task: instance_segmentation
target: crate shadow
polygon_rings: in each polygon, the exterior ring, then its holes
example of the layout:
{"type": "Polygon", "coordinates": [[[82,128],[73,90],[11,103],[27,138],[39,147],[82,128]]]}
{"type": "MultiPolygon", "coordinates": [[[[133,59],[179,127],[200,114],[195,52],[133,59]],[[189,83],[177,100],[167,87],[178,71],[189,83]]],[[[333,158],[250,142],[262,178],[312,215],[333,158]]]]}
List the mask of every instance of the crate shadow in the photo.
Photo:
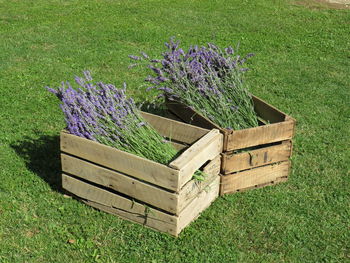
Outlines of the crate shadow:
{"type": "Polygon", "coordinates": [[[183,122],[182,120],[177,117],[177,116],[170,112],[164,104],[158,104],[146,102],[142,104],[140,108],[142,111],[156,115],[174,120],[178,121],[183,122]]]}
{"type": "Polygon", "coordinates": [[[168,111],[165,106],[166,105],[161,104],[148,102],[145,102],[140,105],[139,106],[142,111],[150,113],[161,116],[165,117],[168,113],[168,111]]]}
{"type": "Polygon", "coordinates": [[[24,160],[26,165],[29,170],[36,174],[49,184],[54,191],[63,192],[62,186],[61,175],[60,148],[60,141],[59,136],[42,135],[38,139],[34,139],[29,137],[24,138],[24,139],[13,144],[11,146],[20,157],[24,160]]]}

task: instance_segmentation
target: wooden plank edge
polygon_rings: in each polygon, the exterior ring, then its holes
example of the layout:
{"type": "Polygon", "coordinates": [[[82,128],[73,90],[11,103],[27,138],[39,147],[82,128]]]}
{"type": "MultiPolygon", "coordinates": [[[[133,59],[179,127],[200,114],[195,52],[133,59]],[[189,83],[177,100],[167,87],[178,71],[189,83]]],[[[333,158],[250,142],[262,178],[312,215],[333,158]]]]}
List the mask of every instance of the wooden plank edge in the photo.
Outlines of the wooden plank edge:
{"type": "Polygon", "coordinates": [[[287,115],[288,114],[286,114],[275,107],[256,96],[252,95],[253,103],[254,105],[254,109],[259,117],[260,117],[264,120],[269,122],[270,123],[276,123],[284,121],[287,115]]]}
{"type": "Polygon", "coordinates": [[[220,130],[223,129],[207,118],[200,114],[190,107],[180,102],[176,101],[171,101],[167,99],[166,100],[166,105],[170,112],[171,112],[177,116],[184,121],[192,125],[193,125],[207,129],[211,129],[215,128],[220,130]]]}
{"type": "Polygon", "coordinates": [[[176,216],[159,210],[154,208],[151,208],[130,198],[114,193],[108,191],[75,178],[63,173],[62,176],[62,187],[69,192],[83,199],[95,202],[107,206],[113,207],[120,210],[127,211],[133,214],[138,214],[139,216],[143,216],[147,215],[149,219],[156,221],[162,221],[167,223],[177,225],[177,218],[176,216]]]}
{"type": "Polygon", "coordinates": [[[123,173],[132,175],[140,179],[160,186],[173,191],[177,191],[181,188],[179,185],[179,171],[166,165],[161,164],[117,149],[91,140],[67,133],[66,131],[61,131],[61,151],[70,155],[77,156],[77,157],[123,173]]]}
{"type": "Polygon", "coordinates": [[[177,193],[166,190],[155,185],[153,185],[117,171],[111,170],[65,154],[61,154],[62,172],[69,174],[87,181],[126,195],[135,199],[164,210],[170,213],[177,213],[178,199],[179,195],[177,193]]]}
{"type": "MultiPolygon", "coordinates": [[[[278,162],[286,161],[291,157],[292,151],[292,144],[291,140],[286,140],[281,142],[281,144],[268,146],[257,149],[239,153],[232,153],[226,152],[222,153],[222,159],[221,174],[226,175],[236,172],[259,167],[278,162]],[[248,154],[252,158],[253,156],[260,155],[261,152],[267,153],[272,151],[282,151],[287,153],[286,156],[280,157],[276,157],[273,159],[267,160],[263,163],[255,164],[250,164],[245,166],[241,166],[233,167],[231,163],[235,162],[241,158],[245,158],[248,154]]],[[[268,154],[267,157],[268,159],[268,154]]]]}
{"type": "Polygon", "coordinates": [[[220,133],[216,135],[218,137],[213,139],[211,143],[208,144],[206,148],[199,152],[194,156],[192,160],[185,165],[179,172],[180,175],[179,180],[179,185],[182,186],[188,182],[192,178],[194,173],[204,165],[207,161],[215,159],[221,153],[222,149],[222,141],[223,137],[220,133]]]}
{"type": "Polygon", "coordinates": [[[243,188],[231,191],[230,190],[226,191],[225,191],[224,187],[220,186],[220,196],[226,195],[227,194],[231,194],[245,192],[245,191],[257,189],[269,186],[271,186],[288,181],[289,176],[284,176],[276,178],[274,181],[273,181],[257,185],[245,188],[243,188]]]}
{"type": "Polygon", "coordinates": [[[226,148],[223,149],[224,152],[238,150],[257,146],[262,144],[266,144],[278,142],[286,140],[291,140],[293,136],[294,130],[294,122],[290,120],[256,127],[241,130],[237,130],[231,131],[228,135],[227,143],[226,148]],[[272,135],[267,139],[263,137],[263,135],[273,130],[278,130],[281,129],[285,134],[282,136],[281,134],[272,136],[272,135]],[[247,134],[254,133],[261,135],[264,139],[262,139],[258,142],[246,139],[253,137],[247,134]],[[241,138],[237,140],[235,137],[241,138]]]}
{"type": "Polygon", "coordinates": [[[177,229],[177,234],[178,234],[187,226],[192,222],[198,218],[202,212],[210,206],[213,201],[218,197],[219,193],[220,177],[218,176],[208,187],[208,189],[201,192],[179,215],[177,229]]]}
{"type": "Polygon", "coordinates": [[[197,156],[200,152],[204,151],[209,147],[207,146],[213,142],[215,142],[220,143],[219,130],[215,129],[213,129],[201,138],[182,153],[182,154],[169,164],[169,166],[175,169],[180,170],[183,168],[197,156]]]}
{"type": "Polygon", "coordinates": [[[176,225],[175,225],[160,221],[156,222],[151,218],[148,218],[148,217],[141,214],[134,214],[130,212],[123,210],[118,209],[111,206],[107,206],[102,204],[87,200],[80,199],[82,202],[94,208],[107,213],[117,216],[122,219],[126,220],[133,223],[137,223],[138,224],[154,230],[170,234],[171,235],[176,237],[178,234],[176,225]]]}
{"type": "Polygon", "coordinates": [[[210,130],[189,124],[183,122],[170,119],[149,113],[145,112],[141,112],[142,117],[162,135],[171,139],[188,144],[191,144],[203,136],[210,131],[210,130]],[[171,134],[171,130],[167,129],[170,127],[177,127],[177,129],[181,131],[182,134],[187,135],[178,137],[176,134],[171,134]],[[167,127],[166,131],[163,127],[167,127]]]}
{"type": "MultiPolygon", "coordinates": [[[[264,186],[265,184],[269,184],[275,181],[275,180],[279,181],[279,180],[283,181],[283,179],[278,179],[281,178],[288,178],[291,168],[291,162],[289,159],[288,161],[284,161],[267,165],[260,167],[246,170],[239,172],[234,173],[230,175],[220,175],[221,179],[220,194],[221,195],[229,193],[234,193],[241,190],[242,189],[251,189],[258,188],[259,185],[264,186]],[[252,185],[248,187],[241,187],[236,189],[232,189],[232,184],[230,181],[230,179],[226,180],[225,178],[230,178],[230,176],[252,176],[250,175],[245,173],[251,173],[249,172],[253,171],[253,173],[265,174],[270,174],[270,171],[267,169],[272,169],[276,165],[280,172],[283,172],[283,175],[278,175],[276,176],[272,179],[264,179],[268,181],[266,181],[262,183],[258,183],[254,185],[252,185]],[[285,169],[287,170],[282,170],[285,169]],[[267,171],[268,173],[265,172],[267,171]]],[[[253,176],[257,176],[255,175],[253,174],[253,176]]]]}

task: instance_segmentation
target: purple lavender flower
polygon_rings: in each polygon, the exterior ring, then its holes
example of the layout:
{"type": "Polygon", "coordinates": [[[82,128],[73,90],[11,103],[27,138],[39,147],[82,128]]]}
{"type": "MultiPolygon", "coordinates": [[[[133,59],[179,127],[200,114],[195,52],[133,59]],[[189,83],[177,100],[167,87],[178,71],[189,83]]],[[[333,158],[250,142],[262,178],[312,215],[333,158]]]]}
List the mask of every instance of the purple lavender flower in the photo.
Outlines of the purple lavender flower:
{"type": "Polygon", "coordinates": [[[145,59],[149,59],[149,57],[145,52],[141,52],[141,54],[145,59]]]}
{"type": "Polygon", "coordinates": [[[240,108],[238,106],[232,105],[234,106],[230,106],[230,108],[232,111],[236,111],[240,108]]]}
{"type": "Polygon", "coordinates": [[[151,60],[150,61],[150,62],[155,63],[161,63],[161,60],[157,59],[153,59],[151,60]]]}
{"type": "Polygon", "coordinates": [[[225,48],[225,52],[229,55],[233,55],[234,53],[234,49],[230,46],[227,48],[225,48]]]}
{"type": "Polygon", "coordinates": [[[257,126],[258,124],[251,97],[242,80],[242,73],[247,70],[241,66],[254,54],[249,54],[243,58],[236,54],[232,47],[230,46],[223,50],[211,43],[200,47],[196,45],[191,46],[186,52],[179,47],[179,42],[172,37],[165,45],[168,49],[162,54],[161,65],[157,64],[159,60],[150,59],[148,67],[153,71],[154,76],[148,76],[146,81],[151,83],[162,93],[156,98],[161,98],[165,97],[169,100],[178,100],[184,104],[192,106],[197,111],[218,124],[222,127],[231,127],[238,129],[257,126]],[[230,114],[229,116],[225,116],[221,113],[230,114]],[[232,111],[227,111],[228,107],[232,111]],[[236,114],[231,114],[233,110],[236,114]]]}
{"type": "Polygon", "coordinates": [[[138,64],[135,63],[130,65],[129,64],[128,69],[131,69],[137,66],[138,64]]]}
{"type": "Polygon", "coordinates": [[[102,143],[161,163],[166,164],[174,157],[177,152],[171,144],[165,146],[162,141],[163,137],[158,134],[141,116],[132,98],[127,98],[126,94],[126,84],[124,83],[122,89],[117,89],[114,85],[101,82],[93,83],[89,72],[84,72],[84,78],[76,77],[76,82],[80,88],[74,89],[69,82],[62,83],[62,85],[56,89],[46,88],[60,99],[62,103],[60,106],[65,116],[68,131],[72,134],[102,143]]]}
{"type": "Polygon", "coordinates": [[[134,60],[141,60],[141,58],[137,56],[133,55],[129,55],[128,57],[134,60]]]}
{"type": "Polygon", "coordinates": [[[166,87],[162,87],[158,89],[166,93],[172,94],[173,92],[174,91],[170,88],[166,87]]]}
{"type": "Polygon", "coordinates": [[[138,123],[137,126],[140,127],[147,125],[146,124],[146,123],[142,121],[143,122],[138,123]]]}
{"type": "Polygon", "coordinates": [[[90,71],[84,71],[83,73],[87,81],[92,81],[92,79],[90,71]]]}

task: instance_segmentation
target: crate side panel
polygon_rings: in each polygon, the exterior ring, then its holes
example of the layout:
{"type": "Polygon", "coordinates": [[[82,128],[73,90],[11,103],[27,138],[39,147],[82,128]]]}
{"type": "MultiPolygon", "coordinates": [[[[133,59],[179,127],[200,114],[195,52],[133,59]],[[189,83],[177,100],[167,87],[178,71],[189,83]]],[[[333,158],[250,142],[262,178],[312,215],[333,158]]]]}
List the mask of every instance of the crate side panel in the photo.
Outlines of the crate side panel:
{"type": "Polygon", "coordinates": [[[275,123],[282,122],[287,119],[286,118],[287,115],[271,105],[267,103],[261,99],[255,96],[252,96],[254,105],[254,109],[258,116],[262,118],[264,120],[269,122],[270,123],[275,123]]]}
{"type": "Polygon", "coordinates": [[[179,171],[176,170],[164,165],[119,150],[93,141],[63,132],[61,134],[61,151],[109,168],[113,169],[140,179],[160,186],[177,192],[180,189],[179,184],[179,171]]]}
{"type": "Polygon", "coordinates": [[[255,189],[261,188],[269,186],[271,186],[288,181],[288,176],[283,176],[285,177],[281,177],[277,178],[273,181],[257,185],[245,188],[239,189],[238,193],[239,192],[242,192],[255,189]]]}
{"type": "Polygon", "coordinates": [[[63,173],[64,172],[86,180],[93,183],[98,184],[119,192],[146,203],[172,213],[176,213],[178,209],[178,199],[179,195],[173,192],[170,192],[156,186],[143,182],[139,180],[106,168],[101,167],[74,157],[65,154],[61,154],[62,166],[63,173]]]}
{"type": "Polygon", "coordinates": [[[200,181],[193,179],[186,184],[185,185],[180,191],[179,193],[178,212],[180,212],[202,191],[216,179],[216,177],[219,177],[220,167],[221,162],[220,161],[220,155],[213,160],[208,163],[203,169],[203,173],[206,173],[204,181],[200,181]]]}
{"type": "MultiPolygon", "coordinates": [[[[202,152],[203,152],[207,151],[209,156],[208,145],[214,144],[218,144],[218,148],[222,142],[222,138],[221,140],[222,135],[220,135],[219,130],[215,129],[213,129],[200,139],[194,144],[192,145],[187,149],[177,158],[169,164],[169,166],[174,168],[180,170],[191,162],[202,152]]],[[[204,160],[203,164],[207,160],[204,160]]],[[[215,154],[218,155],[219,153],[215,154]]]]}
{"type": "Polygon", "coordinates": [[[178,236],[177,235],[176,225],[171,224],[164,222],[155,220],[152,218],[145,216],[133,213],[133,212],[122,210],[109,206],[108,206],[91,201],[86,200],[82,200],[84,203],[92,207],[101,211],[106,212],[110,214],[115,215],[122,219],[135,223],[139,224],[157,231],[164,232],[174,236],[178,236]]]}
{"type": "Polygon", "coordinates": [[[227,145],[227,149],[224,149],[224,151],[229,151],[246,148],[254,146],[287,140],[289,140],[292,138],[294,130],[294,121],[291,120],[278,123],[270,124],[252,128],[241,130],[232,131],[232,133],[228,135],[227,145]]]}
{"type": "Polygon", "coordinates": [[[181,119],[186,122],[192,125],[194,125],[207,129],[211,129],[215,128],[220,129],[220,127],[206,118],[199,114],[195,111],[189,107],[181,103],[174,101],[167,101],[166,104],[167,108],[173,113],[181,119]]]}
{"type": "Polygon", "coordinates": [[[117,214],[131,220],[165,232],[175,234],[175,227],[176,227],[178,218],[175,216],[167,214],[156,209],[148,209],[143,205],[137,202],[114,193],[112,193],[64,174],[62,176],[63,188],[75,195],[81,198],[110,208],[117,214]]]}
{"type": "Polygon", "coordinates": [[[204,147],[204,148],[197,152],[197,154],[193,156],[193,158],[188,161],[185,165],[181,167],[180,174],[180,183],[179,181],[180,186],[182,186],[186,184],[193,176],[196,170],[203,166],[206,162],[214,159],[221,153],[222,149],[222,138],[223,138],[222,134],[217,134],[215,138],[204,147]]]}
{"type": "Polygon", "coordinates": [[[162,135],[177,141],[189,144],[192,144],[207,133],[210,131],[199,127],[198,127],[181,122],[162,117],[148,113],[142,112],[142,116],[162,135]]]}
{"type": "Polygon", "coordinates": [[[221,194],[231,193],[241,190],[239,189],[244,189],[264,184],[273,182],[279,178],[284,177],[288,177],[290,165],[290,161],[285,161],[280,163],[267,165],[249,170],[247,170],[228,175],[221,176],[221,194]]]}
{"type": "Polygon", "coordinates": [[[220,178],[218,176],[214,181],[193,200],[180,214],[178,220],[178,228],[177,233],[179,233],[187,226],[199,216],[201,212],[202,212],[207,208],[208,208],[213,201],[218,197],[219,193],[220,178]]]}
{"type": "Polygon", "coordinates": [[[222,158],[223,158],[222,169],[221,174],[228,174],[242,170],[244,170],[261,166],[277,162],[288,160],[291,155],[291,141],[284,141],[282,144],[270,146],[255,150],[239,153],[223,153],[222,158]]]}

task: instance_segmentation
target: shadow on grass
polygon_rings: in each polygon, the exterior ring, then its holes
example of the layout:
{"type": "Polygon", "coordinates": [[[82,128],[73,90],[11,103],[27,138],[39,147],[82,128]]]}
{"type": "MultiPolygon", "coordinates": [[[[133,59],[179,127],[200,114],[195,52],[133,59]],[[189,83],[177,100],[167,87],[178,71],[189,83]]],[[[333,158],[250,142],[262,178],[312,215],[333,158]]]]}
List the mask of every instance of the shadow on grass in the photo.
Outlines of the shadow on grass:
{"type": "Polygon", "coordinates": [[[27,168],[39,176],[49,184],[52,189],[59,192],[63,192],[61,185],[61,170],[60,153],[59,136],[54,136],[44,135],[36,139],[30,138],[28,137],[11,145],[11,146],[21,158],[25,161],[27,168]]]}

